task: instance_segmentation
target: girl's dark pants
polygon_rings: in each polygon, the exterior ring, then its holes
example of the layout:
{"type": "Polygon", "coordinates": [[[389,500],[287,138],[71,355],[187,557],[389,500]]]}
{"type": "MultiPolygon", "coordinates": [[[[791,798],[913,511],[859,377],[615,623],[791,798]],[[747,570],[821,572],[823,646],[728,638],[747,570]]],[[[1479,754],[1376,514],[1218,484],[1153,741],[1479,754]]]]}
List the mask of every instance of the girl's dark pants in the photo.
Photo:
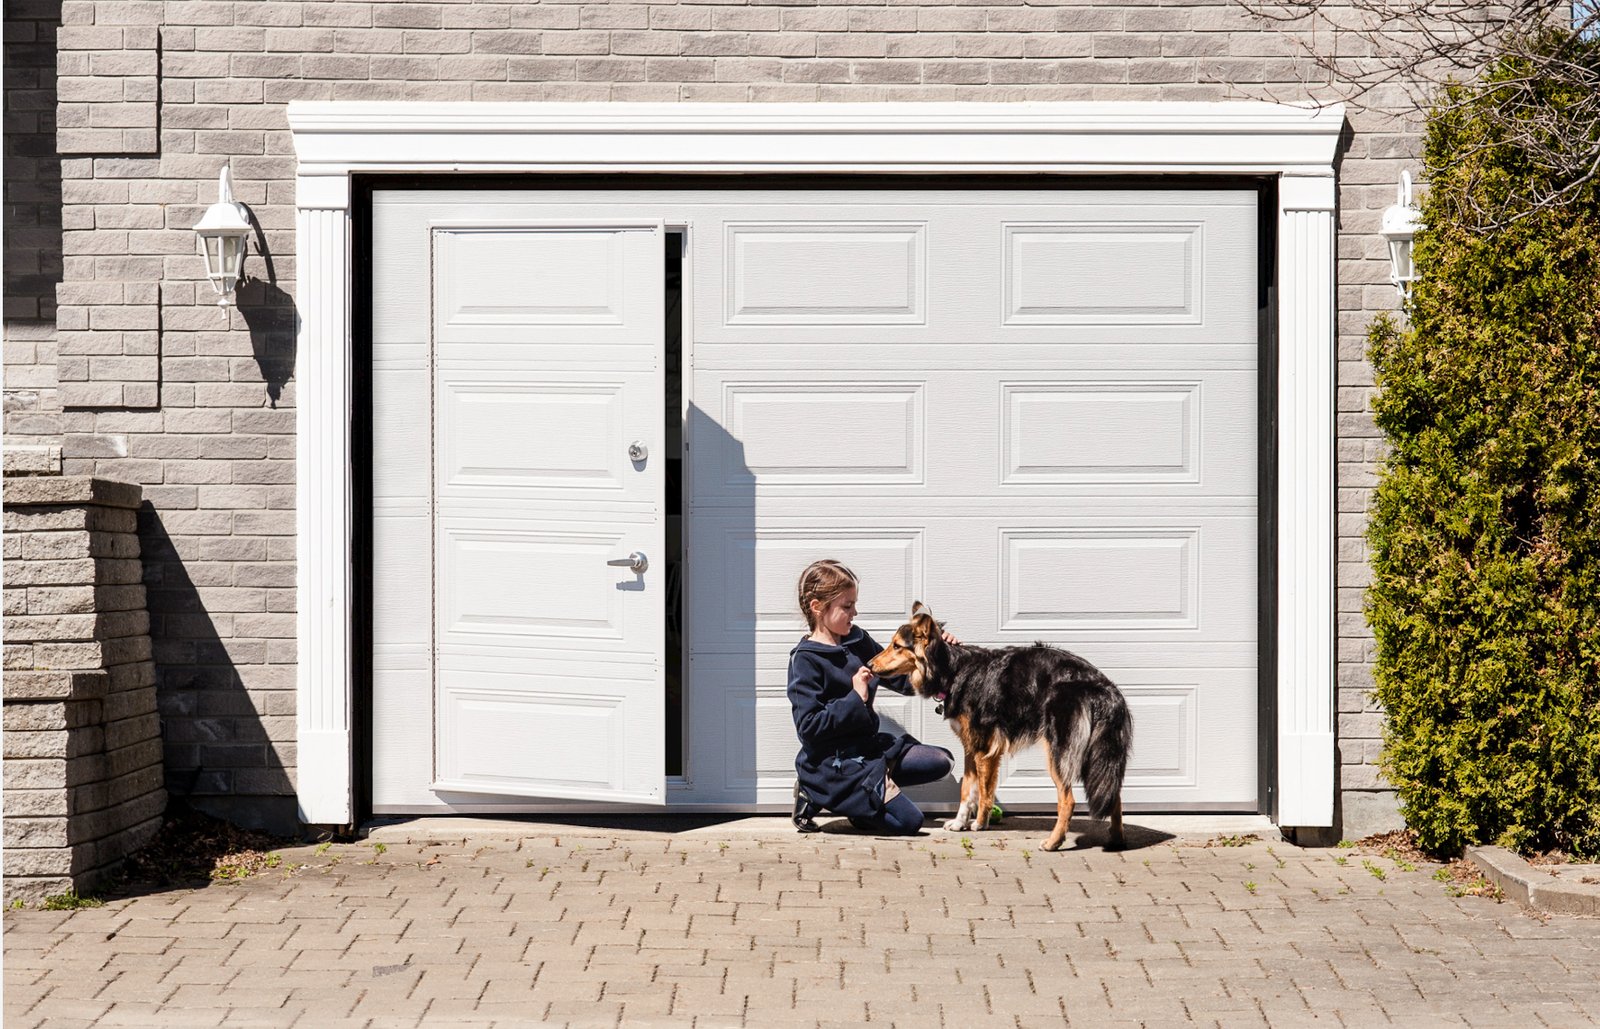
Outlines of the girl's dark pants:
{"type": "MultiPolygon", "coordinates": [[[[891,777],[901,788],[935,782],[951,772],[953,757],[946,749],[924,744],[916,744],[906,750],[896,769],[891,770],[891,777]]],[[[923,813],[902,790],[888,805],[877,819],[851,818],[851,822],[856,828],[888,835],[910,835],[919,832],[924,822],[923,813]]]]}

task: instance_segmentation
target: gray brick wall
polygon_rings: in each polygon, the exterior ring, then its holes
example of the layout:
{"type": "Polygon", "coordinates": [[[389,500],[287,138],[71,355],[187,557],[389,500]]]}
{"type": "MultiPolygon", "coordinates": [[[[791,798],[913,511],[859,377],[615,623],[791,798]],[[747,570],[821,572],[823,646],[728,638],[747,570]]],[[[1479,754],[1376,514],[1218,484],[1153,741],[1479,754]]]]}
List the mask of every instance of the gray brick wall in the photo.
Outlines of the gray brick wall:
{"type": "MultiPolygon", "coordinates": [[[[8,409],[6,432],[60,436],[67,469],[141,482],[152,507],[151,604],[167,726],[175,787],[218,798],[280,794],[293,787],[293,312],[293,168],[283,109],[291,99],[761,102],[1302,99],[1318,78],[1283,35],[1254,22],[1226,0],[1185,4],[1054,2],[818,4],[795,3],[283,2],[276,0],[68,0],[62,6],[63,271],[57,332],[62,410],[57,428],[8,409]],[[237,196],[255,212],[265,255],[252,255],[239,310],[219,314],[195,256],[191,227],[214,196],[217,169],[230,160],[237,196]]],[[[1367,568],[1362,532],[1378,443],[1370,415],[1363,332],[1373,312],[1395,306],[1377,222],[1401,167],[1415,168],[1416,131],[1383,109],[1395,99],[1379,95],[1350,115],[1353,133],[1340,165],[1338,336],[1339,718],[1341,774],[1347,789],[1372,791],[1380,718],[1370,705],[1372,645],[1360,613],[1367,568]]],[[[1384,820],[1385,804],[1352,792],[1344,805],[1363,830],[1384,820]]],[[[48,368],[48,353],[37,347],[33,367],[48,368]]]]}

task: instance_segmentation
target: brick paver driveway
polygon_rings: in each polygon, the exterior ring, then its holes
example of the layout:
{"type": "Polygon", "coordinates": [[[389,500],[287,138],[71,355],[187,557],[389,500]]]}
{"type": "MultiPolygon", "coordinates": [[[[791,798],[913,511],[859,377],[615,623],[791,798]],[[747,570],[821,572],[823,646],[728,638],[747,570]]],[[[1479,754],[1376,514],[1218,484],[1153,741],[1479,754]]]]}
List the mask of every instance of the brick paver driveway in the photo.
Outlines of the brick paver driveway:
{"type": "Polygon", "coordinates": [[[322,1026],[505,1025],[898,1026],[1059,1025],[1579,1026],[1600,1023],[1600,920],[1541,918],[1483,897],[1455,897],[1422,866],[1342,850],[1299,850],[1281,841],[1227,846],[1130,830],[1130,851],[1038,852],[1039,820],[1012,819],[1002,832],[886,840],[835,832],[802,838],[774,819],[763,830],[671,832],[543,826],[526,838],[373,842],[284,850],[282,866],[242,882],[128,898],[73,912],[11,911],[5,915],[5,1025],[322,1026]]]}

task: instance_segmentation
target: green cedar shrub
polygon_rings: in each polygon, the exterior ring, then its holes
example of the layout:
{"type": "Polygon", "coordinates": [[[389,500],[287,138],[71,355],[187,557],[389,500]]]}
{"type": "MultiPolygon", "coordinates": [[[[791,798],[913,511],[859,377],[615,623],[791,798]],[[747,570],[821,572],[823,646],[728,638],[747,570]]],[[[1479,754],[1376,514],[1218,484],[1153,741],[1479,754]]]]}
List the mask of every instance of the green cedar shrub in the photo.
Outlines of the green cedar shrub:
{"type": "MultiPolygon", "coordinates": [[[[1398,791],[1406,820],[1427,850],[1449,854],[1468,844],[1495,843],[1526,852],[1555,848],[1586,856],[1600,855],[1600,183],[1590,180],[1555,209],[1539,210],[1525,201],[1529,186],[1549,177],[1516,137],[1482,115],[1502,98],[1494,86],[1529,74],[1528,66],[1507,57],[1490,69],[1479,85],[1450,87],[1427,121],[1423,159],[1429,185],[1414,254],[1423,275],[1407,302],[1409,325],[1381,316],[1369,331],[1369,355],[1377,377],[1374,413],[1389,447],[1374,495],[1368,535],[1373,575],[1365,606],[1377,643],[1376,695],[1388,714],[1381,768],[1398,791]]],[[[1535,136],[1578,98],[1558,85],[1542,84],[1515,124],[1535,136]]],[[[1600,39],[1578,42],[1578,60],[1600,62],[1600,39]]],[[[1571,35],[1544,40],[1573,46],[1571,35]]]]}

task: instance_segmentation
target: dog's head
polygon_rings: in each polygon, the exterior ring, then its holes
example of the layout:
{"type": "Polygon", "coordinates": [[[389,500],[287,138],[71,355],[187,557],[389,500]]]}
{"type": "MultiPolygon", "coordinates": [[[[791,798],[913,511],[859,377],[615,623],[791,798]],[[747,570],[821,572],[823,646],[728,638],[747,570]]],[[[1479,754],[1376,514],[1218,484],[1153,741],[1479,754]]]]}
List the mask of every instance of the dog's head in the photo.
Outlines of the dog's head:
{"type": "Polygon", "coordinates": [[[927,607],[917,600],[912,609],[910,620],[897,629],[887,647],[869,662],[868,666],[875,675],[907,676],[914,691],[922,696],[930,678],[929,652],[936,646],[943,646],[940,627],[927,607]]]}

